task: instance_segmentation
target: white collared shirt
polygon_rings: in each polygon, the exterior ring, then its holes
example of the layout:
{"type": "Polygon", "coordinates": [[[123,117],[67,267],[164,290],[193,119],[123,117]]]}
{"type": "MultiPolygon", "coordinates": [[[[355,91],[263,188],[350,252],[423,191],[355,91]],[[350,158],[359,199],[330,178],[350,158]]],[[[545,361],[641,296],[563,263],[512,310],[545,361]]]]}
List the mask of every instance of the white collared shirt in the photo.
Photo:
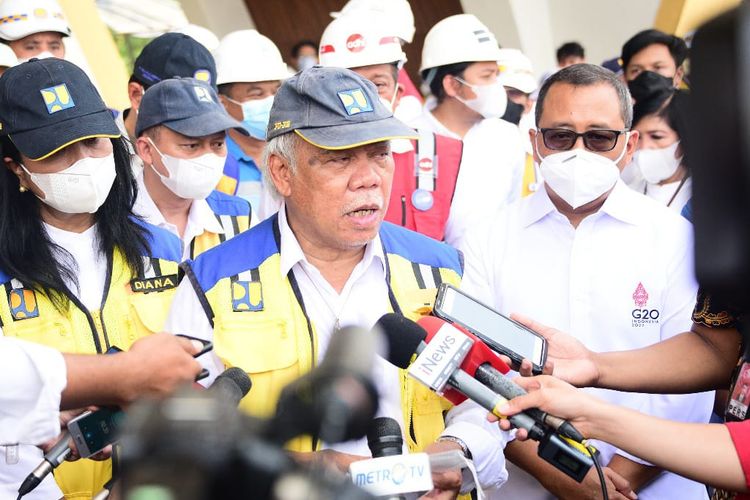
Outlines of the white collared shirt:
{"type": "Polygon", "coordinates": [[[194,239],[206,232],[218,234],[224,234],[224,229],[205,200],[193,200],[190,209],[183,237],[180,237],[177,226],[167,221],[149,194],[143,179],[143,171],[137,175],[138,193],[133,209],[134,213],[142,217],[148,223],[171,232],[181,240],[182,256],[183,261],[191,257],[191,245],[194,239]]]}
{"type": "Polygon", "coordinates": [[[518,127],[500,119],[483,119],[472,127],[463,138],[454,133],[437,120],[433,114],[425,108],[423,114],[408,125],[421,130],[426,130],[463,141],[464,147],[449,218],[445,230],[446,242],[455,246],[467,230],[493,214],[500,208],[512,202],[520,197],[526,155],[518,127]]]}
{"type": "MultiPolygon", "coordinates": [[[[287,220],[283,203],[279,213],[281,275],[284,279],[291,268],[298,284],[308,314],[317,334],[318,363],[324,356],[337,319],[341,327],[351,325],[371,329],[381,316],[391,311],[385,271],[385,257],[379,236],[368,243],[362,260],[355,267],[340,294],[336,292],[315,267],[308,262],[287,220]]],[[[486,421],[486,410],[465,403],[448,412],[444,433],[461,439],[468,445],[474,458],[480,483],[487,487],[499,487],[507,478],[503,449],[508,438],[497,426],[486,421]]],[[[169,332],[190,332],[194,336],[209,340],[213,339],[213,332],[190,281],[184,279],[176,291],[165,328],[169,332]]],[[[372,377],[380,396],[378,416],[394,418],[404,430],[398,369],[377,355],[372,377]]],[[[371,456],[365,438],[354,441],[329,445],[331,449],[360,456],[371,456]]],[[[198,358],[211,375],[201,383],[209,384],[224,368],[220,359],[213,353],[198,358]]]]}
{"type": "MultiPolygon", "coordinates": [[[[0,331],[0,498],[16,498],[18,489],[25,478],[42,460],[42,451],[35,446],[56,437],[60,433],[59,411],[61,395],[67,383],[66,367],[62,354],[55,349],[34,343],[12,338],[5,338],[0,331]],[[27,443],[19,445],[12,443],[27,443]]],[[[46,500],[52,498],[61,498],[62,494],[50,474],[34,491],[24,498],[35,500],[46,500]]]]}
{"type": "MultiPolygon", "coordinates": [[[[544,188],[497,213],[489,223],[473,229],[459,245],[465,254],[466,269],[462,289],[506,315],[517,312],[573,335],[593,351],[602,352],[641,348],[689,330],[697,289],[693,273],[693,249],[692,226],[683,218],[618,181],[600,211],[586,218],[575,228],[556,210],[544,188]]],[[[690,395],[650,395],[598,389],[585,389],[605,400],[663,418],[692,422],[708,422],[713,404],[713,392],[690,395]]],[[[640,499],[704,499],[707,493],[704,486],[671,473],[664,473],[638,493],[640,499]]],[[[511,464],[509,481],[502,490],[509,498],[542,499],[552,498],[532,477],[511,464]]],[[[617,450],[609,444],[596,442],[605,465],[617,450]]]]}

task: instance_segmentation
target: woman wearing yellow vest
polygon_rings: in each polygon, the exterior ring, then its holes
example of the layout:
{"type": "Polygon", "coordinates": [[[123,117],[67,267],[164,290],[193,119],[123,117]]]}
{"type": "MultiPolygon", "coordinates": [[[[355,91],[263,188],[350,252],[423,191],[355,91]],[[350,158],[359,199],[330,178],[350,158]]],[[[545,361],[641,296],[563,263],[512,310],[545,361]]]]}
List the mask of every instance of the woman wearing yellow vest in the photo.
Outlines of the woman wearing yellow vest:
{"type": "MultiPolygon", "coordinates": [[[[69,353],[103,353],[115,346],[125,351],[136,339],[161,330],[177,279],[177,262],[181,256],[179,242],[173,235],[134,218],[131,211],[136,191],[126,146],[107,107],[83,71],[69,62],[52,58],[24,63],[8,70],[0,81],[0,141],[4,165],[0,187],[0,316],[2,334],[45,344],[69,353]]],[[[67,499],[91,498],[111,476],[112,460],[97,462],[84,460],[59,466],[54,478],[67,499]]],[[[18,484],[39,463],[42,453],[33,446],[6,446],[0,464],[0,484],[18,484]]],[[[60,498],[60,492],[50,477],[29,498],[60,498]]]]}

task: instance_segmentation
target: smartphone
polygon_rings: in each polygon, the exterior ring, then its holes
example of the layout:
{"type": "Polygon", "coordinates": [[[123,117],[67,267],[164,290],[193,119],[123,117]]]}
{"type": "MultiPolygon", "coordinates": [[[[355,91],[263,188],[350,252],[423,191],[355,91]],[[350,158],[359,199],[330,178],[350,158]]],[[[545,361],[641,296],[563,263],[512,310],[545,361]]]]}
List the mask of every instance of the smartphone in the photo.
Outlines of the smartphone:
{"type": "Polygon", "coordinates": [[[439,317],[445,320],[462,326],[478,337],[496,352],[507,356],[515,363],[520,364],[523,358],[531,360],[533,366],[532,371],[536,374],[541,374],[547,355],[547,343],[545,338],[467,295],[451,285],[443,282],[439,288],[433,312],[439,317]]]}
{"type": "Polygon", "coordinates": [[[107,446],[113,443],[119,438],[118,431],[120,423],[124,415],[122,411],[116,408],[103,408],[93,412],[89,411],[85,412],[68,423],[67,427],[81,457],[86,458],[97,453],[107,446]]]}

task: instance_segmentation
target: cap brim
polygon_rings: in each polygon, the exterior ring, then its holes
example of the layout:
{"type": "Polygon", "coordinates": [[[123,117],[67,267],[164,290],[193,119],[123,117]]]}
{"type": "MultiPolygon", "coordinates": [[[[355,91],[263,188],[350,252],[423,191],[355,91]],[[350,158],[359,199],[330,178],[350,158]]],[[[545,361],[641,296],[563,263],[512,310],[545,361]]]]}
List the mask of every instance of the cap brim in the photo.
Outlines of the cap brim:
{"type": "Polygon", "coordinates": [[[73,143],[90,138],[119,138],[121,134],[114,120],[110,111],[105,109],[88,115],[76,117],[65,121],[52,124],[31,130],[9,134],[9,138],[23,155],[35,161],[42,160],[54,154],[73,143]]]}
{"type": "Polygon", "coordinates": [[[203,137],[232,129],[236,130],[244,135],[250,135],[240,123],[229,116],[224,112],[215,111],[177,120],[162,123],[160,124],[176,132],[189,137],[203,137]]]}
{"type": "Polygon", "coordinates": [[[329,150],[341,150],[394,139],[417,139],[418,135],[415,130],[409,127],[394,117],[391,117],[377,121],[349,123],[349,124],[316,128],[296,129],[295,132],[307,142],[319,148],[329,150]]]}

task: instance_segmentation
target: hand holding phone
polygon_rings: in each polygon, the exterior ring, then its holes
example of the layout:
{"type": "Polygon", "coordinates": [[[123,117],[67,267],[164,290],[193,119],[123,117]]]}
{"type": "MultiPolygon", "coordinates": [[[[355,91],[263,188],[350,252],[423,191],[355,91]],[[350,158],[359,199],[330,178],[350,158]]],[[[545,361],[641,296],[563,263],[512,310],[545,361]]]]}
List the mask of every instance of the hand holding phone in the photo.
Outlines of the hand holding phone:
{"type": "Polygon", "coordinates": [[[515,365],[520,365],[523,359],[531,360],[533,374],[541,374],[546,361],[547,351],[547,342],[544,337],[503,315],[447,283],[440,285],[433,311],[435,315],[445,320],[462,326],[478,337],[497,353],[509,357],[515,365]]]}

